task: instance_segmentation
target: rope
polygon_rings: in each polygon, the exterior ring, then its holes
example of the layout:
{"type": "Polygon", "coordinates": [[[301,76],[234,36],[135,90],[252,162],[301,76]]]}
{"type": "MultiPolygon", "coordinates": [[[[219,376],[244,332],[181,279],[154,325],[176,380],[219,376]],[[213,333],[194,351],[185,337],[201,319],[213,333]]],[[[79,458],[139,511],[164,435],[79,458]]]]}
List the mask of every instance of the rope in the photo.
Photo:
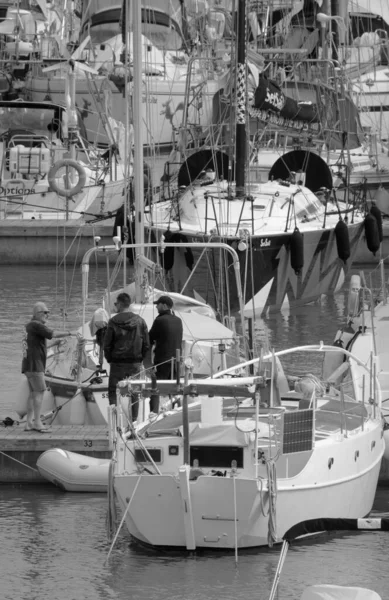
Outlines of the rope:
{"type": "Polygon", "coordinates": [[[236,566],[238,563],[238,542],[237,521],[237,508],[236,487],[236,469],[233,469],[232,477],[233,479],[233,486],[234,508],[234,534],[235,556],[235,560],[236,566]]]}
{"type": "Polygon", "coordinates": [[[276,524],[276,511],[277,493],[277,489],[276,466],[273,460],[266,461],[268,481],[269,505],[268,535],[268,546],[273,548],[273,544],[277,541],[276,524]]]}
{"type": "Polygon", "coordinates": [[[108,480],[108,509],[106,523],[108,541],[112,541],[116,532],[117,517],[116,502],[116,496],[114,487],[113,482],[114,481],[113,474],[114,462],[115,461],[111,460],[109,465],[108,480]]]}
{"type": "Polygon", "coordinates": [[[127,506],[115,535],[114,540],[113,540],[106,559],[105,564],[107,564],[111,553],[116,542],[118,536],[125,520],[126,516],[136,492],[141,479],[142,475],[139,475],[139,477],[127,506]]]}
{"type": "Polygon", "coordinates": [[[85,350],[86,340],[79,336],[76,347],[73,353],[72,359],[72,363],[70,369],[70,376],[75,380],[76,380],[82,368],[82,364],[85,360],[85,350]]]}
{"type": "Polygon", "coordinates": [[[35,472],[39,474],[39,471],[36,469],[24,463],[13,457],[2,451],[0,451],[0,454],[10,459],[35,472]]]}

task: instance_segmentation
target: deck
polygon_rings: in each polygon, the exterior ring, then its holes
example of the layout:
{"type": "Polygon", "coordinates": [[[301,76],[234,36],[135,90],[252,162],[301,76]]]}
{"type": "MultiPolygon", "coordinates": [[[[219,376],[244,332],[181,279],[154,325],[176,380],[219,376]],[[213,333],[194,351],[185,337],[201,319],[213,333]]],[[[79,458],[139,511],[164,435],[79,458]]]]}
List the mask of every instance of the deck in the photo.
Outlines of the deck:
{"type": "Polygon", "coordinates": [[[52,426],[52,432],[43,434],[36,431],[24,431],[24,425],[0,428],[0,484],[23,483],[42,483],[47,481],[39,473],[36,467],[37,459],[42,453],[50,448],[58,448],[98,458],[110,458],[111,454],[109,447],[108,431],[107,426],[52,426]]]}

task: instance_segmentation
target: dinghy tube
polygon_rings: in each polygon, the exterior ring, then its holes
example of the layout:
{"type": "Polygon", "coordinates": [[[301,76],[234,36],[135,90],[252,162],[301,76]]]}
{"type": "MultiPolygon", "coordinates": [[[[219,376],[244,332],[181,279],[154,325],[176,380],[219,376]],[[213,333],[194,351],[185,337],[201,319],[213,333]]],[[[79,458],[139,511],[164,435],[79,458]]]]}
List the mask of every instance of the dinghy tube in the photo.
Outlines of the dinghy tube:
{"type": "Polygon", "coordinates": [[[108,488],[108,475],[110,459],[99,459],[64,450],[60,448],[50,448],[38,457],[37,463],[37,467],[41,476],[65,491],[74,492],[106,492],[108,488]]]}

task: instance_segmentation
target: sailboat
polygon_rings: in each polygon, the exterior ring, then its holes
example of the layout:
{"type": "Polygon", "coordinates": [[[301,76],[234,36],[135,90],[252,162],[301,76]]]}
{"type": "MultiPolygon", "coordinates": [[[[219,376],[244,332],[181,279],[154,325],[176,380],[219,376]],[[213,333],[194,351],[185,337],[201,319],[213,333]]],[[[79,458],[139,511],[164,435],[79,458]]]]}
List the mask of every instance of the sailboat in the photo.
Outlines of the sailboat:
{"type": "MultiPolygon", "coordinates": [[[[320,136],[324,119],[329,129],[345,114],[336,110],[330,90],[317,86],[315,105],[308,96],[303,103],[294,97],[284,95],[265,72],[264,57],[275,55],[275,65],[283,60],[285,53],[304,56],[304,50],[263,48],[255,53],[251,47],[246,55],[246,22],[248,18],[244,1],[238,3],[236,55],[230,57],[234,79],[214,100],[223,105],[220,120],[196,137],[197,127],[191,128],[192,144],[185,144],[184,126],[175,153],[167,163],[161,187],[160,201],[147,208],[145,218],[146,232],[160,239],[162,235],[177,242],[176,258],[166,267],[174,276],[180,257],[180,241],[183,249],[186,241],[205,240],[224,241],[236,249],[241,261],[242,284],[245,295],[245,310],[264,313],[311,302],[339,290],[352,263],[362,236],[365,211],[364,204],[351,200],[348,183],[341,193],[335,192],[335,177],[328,165],[329,159],[299,145],[305,135],[312,140],[320,136]],[[281,133],[287,127],[284,139],[294,140],[292,153],[279,151],[265,181],[260,163],[266,153],[259,141],[274,124],[281,133]],[[256,62],[249,71],[245,61],[254,55],[256,62]],[[247,70],[251,87],[246,86],[247,70]],[[253,122],[257,122],[257,131],[253,130],[253,122]],[[263,67],[258,67],[261,58],[263,67]]],[[[227,259],[214,254],[215,272],[223,271],[227,259]]],[[[227,293],[232,306],[238,307],[236,294],[231,284],[227,293]]],[[[345,126],[351,138],[353,134],[342,122],[342,127],[333,134],[339,138],[345,126]]]]}
{"type": "MultiPolygon", "coordinates": [[[[143,129],[143,141],[146,148],[163,150],[171,148],[177,129],[180,124],[187,88],[186,79],[190,57],[188,49],[189,41],[185,36],[186,24],[183,5],[177,0],[142,0],[142,92],[141,125],[143,129]]],[[[76,104],[80,108],[88,141],[98,144],[108,144],[110,140],[100,122],[96,106],[96,97],[100,97],[107,111],[114,120],[125,123],[128,107],[125,100],[124,87],[127,74],[133,71],[132,58],[126,48],[131,45],[131,39],[126,40],[123,26],[126,2],[117,1],[109,5],[99,0],[82,3],[79,21],[79,36],[72,35],[72,43],[83,43],[89,38],[89,43],[82,56],[97,70],[93,87],[83,73],[77,73],[76,104]]],[[[51,75],[42,72],[39,65],[33,64],[27,75],[25,85],[26,94],[31,100],[40,101],[48,94],[56,102],[63,94],[66,72],[62,69],[51,75]]],[[[212,112],[212,98],[219,88],[218,81],[207,77],[207,73],[199,68],[193,85],[201,90],[201,123],[204,127],[209,124],[212,112]]],[[[47,47],[46,54],[67,56],[58,32],[55,36],[46,34],[41,25],[40,30],[41,46],[47,47]]],[[[66,22],[71,17],[65,12],[62,19],[66,22]]],[[[133,86],[130,80],[127,85],[133,86]]]]}
{"type": "MultiPolygon", "coordinates": [[[[106,215],[106,211],[114,211],[119,207],[124,184],[124,162],[118,137],[111,136],[111,146],[102,150],[88,142],[80,113],[75,104],[75,85],[76,73],[82,71],[88,76],[96,71],[79,61],[83,48],[82,44],[66,61],[52,59],[42,69],[51,72],[63,67],[66,72],[65,84],[60,100],[54,103],[49,95],[38,102],[29,101],[24,97],[0,100],[0,184],[2,199],[0,210],[0,219],[29,219],[70,221],[84,223],[87,216],[93,220],[106,215]]],[[[107,118],[103,123],[112,132],[107,118]]]]}
{"type": "MultiPolygon", "coordinates": [[[[120,406],[111,408],[112,472],[109,492],[115,495],[120,506],[121,522],[136,541],[160,548],[167,546],[192,550],[200,549],[236,549],[277,544],[288,529],[302,520],[326,517],[356,518],[368,515],[372,509],[384,447],[380,388],[374,370],[346,350],[320,344],[286,349],[253,359],[255,374],[236,378],[232,368],[202,381],[194,379],[184,383],[181,390],[183,406],[181,411],[167,412],[156,421],[137,430],[131,428],[126,434],[128,422],[120,406]],[[302,373],[302,365],[312,365],[320,356],[326,365],[338,351],[344,363],[329,374],[302,373]]],[[[128,389],[147,396],[153,387],[144,382],[129,382],[128,389]]],[[[174,382],[157,382],[167,392],[174,382]]]]}

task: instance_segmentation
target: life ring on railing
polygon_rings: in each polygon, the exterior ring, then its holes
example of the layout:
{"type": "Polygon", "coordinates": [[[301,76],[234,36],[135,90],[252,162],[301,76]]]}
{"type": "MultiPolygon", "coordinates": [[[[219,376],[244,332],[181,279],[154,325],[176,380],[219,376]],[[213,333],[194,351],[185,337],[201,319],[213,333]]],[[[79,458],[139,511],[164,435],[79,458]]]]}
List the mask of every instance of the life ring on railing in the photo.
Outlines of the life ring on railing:
{"type": "Polygon", "coordinates": [[[48,180],[51,190],[55,192],[59,195],[68,198],[70,198],[77,194],[84,188],[86,181],[86,174],[85,170],[82,165],[71,159],[64,159],[58,161],[53,165],[49,171],[48,176],[48,180]],[[70,188],[62,188],[58,186],[55,178],[58,171],[64,167],[68,167],[72,168],[76,170],[78,174],[78,181],[76,185],[70,188]]]}

